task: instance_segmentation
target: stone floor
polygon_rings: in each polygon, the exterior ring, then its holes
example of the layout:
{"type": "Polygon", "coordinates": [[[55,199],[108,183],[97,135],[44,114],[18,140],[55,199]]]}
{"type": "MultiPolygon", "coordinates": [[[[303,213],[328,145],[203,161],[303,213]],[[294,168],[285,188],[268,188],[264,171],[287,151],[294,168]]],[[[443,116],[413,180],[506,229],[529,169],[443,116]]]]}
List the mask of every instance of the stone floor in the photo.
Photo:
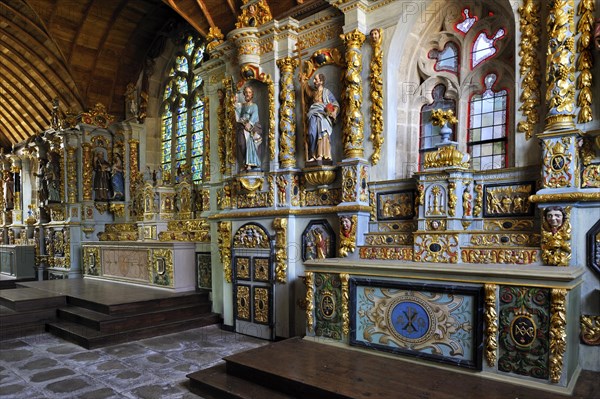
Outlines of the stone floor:
{"type": "Polygon", "coordinates": [[[218,364],[224,356],[268,344],[268,342],[254,338],[221,330],[217,325],[205,327],[98,349],[89,350],[45,333],[0,342],[0,397],[13,399],[64,398],[104,399],[113,398],[146,398],[150,399],[201,398],[188,390],[186,374],[218,364]]]}

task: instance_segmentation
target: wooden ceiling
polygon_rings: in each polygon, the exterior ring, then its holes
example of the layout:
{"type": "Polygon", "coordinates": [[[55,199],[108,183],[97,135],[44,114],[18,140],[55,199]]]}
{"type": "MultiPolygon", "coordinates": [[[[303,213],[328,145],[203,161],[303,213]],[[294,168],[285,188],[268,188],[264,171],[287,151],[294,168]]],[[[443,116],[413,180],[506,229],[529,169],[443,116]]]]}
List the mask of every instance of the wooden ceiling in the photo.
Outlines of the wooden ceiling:
{"type": "MultiPolygon", "coordinates": [[[[127,84],[136,80],[146,57],[154,42],[167,26],[185,21],[205,36],[211,26],[218,26],[225,35],[234,28],[243,0],[1,0],[0,9],[0,147],[7,148],[51,127],[52,99],[58,98],[61,112],[80,112],[90,110],[99,102],[121,121],[124,115],[124,95],[127,84]]],[[[303,17],[326,7],[326,0],[270,0],[269,4],[274,18],[288,16],[303,17]]]]}

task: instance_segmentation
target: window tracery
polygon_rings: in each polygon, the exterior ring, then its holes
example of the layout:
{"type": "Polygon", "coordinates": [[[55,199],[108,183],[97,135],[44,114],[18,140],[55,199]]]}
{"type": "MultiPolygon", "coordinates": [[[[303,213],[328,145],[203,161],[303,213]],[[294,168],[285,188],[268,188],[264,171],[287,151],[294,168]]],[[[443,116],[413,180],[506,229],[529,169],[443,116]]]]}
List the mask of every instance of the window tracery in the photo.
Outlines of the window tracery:
{"type": "Polygon", "coordinates": [[[421,82],[418,90],[419,118],[419,163],[422,167],[425,152],[437,149],[436,145],[441,142],[440,128],[431,124],[431,112],[436,109],[453,109],[459,121],[454,128],[452,140],[457,143],[459,149],[470,152],[473,169],[480,170],[506,167],[511,163],[507,153],[511,143],[513,127],[510,122],[514,107],[509,103],[510,87],[514,86],[513,45],[513,33],[512,16],[502,14],[509,12],[498,5],[456,1],[451,3],[462,5],[462,13],[456,18],[452,11],[457,8],[449,6],[439,11],[441,26],[436,28],[432,22],[421,34],[421,44],[416,48],[420,53],[417,69],[421,82]]]}
{"type": "Polygon", "coordinates": [[[201,39],[190,33],[186,38],[173,60],[164,89],[161,122],[161,166],[163,173],[163,178],[181,174],[181,173],[190,174],[194,183],[202,182],[204,158],[204,106],[202,92],[202,78],[192,72],[202,61],[204,56],[205,46],[201,39]]]}

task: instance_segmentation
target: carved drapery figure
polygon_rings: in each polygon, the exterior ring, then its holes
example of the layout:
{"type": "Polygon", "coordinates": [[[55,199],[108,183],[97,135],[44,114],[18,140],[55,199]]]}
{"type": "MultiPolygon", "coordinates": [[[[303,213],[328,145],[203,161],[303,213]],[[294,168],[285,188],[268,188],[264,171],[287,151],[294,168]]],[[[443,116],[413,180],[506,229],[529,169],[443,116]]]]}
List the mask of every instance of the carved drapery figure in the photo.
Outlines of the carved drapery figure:
{"type": "Polygon", "coordinates": [[[61,172],[59,158],[59,154],[55,152],[49,152],[49,160],[45,167],[43,174],[46,182],[48,194],[48,202],[61,202],[60,186],[61,172]]]}
{"type": "Polygon", "coordinates": [[[237,135],[238,147],[240,154],[240,162],[243,171],[248,171],[254,169],[260,169],[261,165],[260,149],[262,142],[262,128],[259,119],[259,110],[257,104],[254,103],[254,91],[252,87],[246,86],[243,91],[245,101],[242,103],[236,103],[235,108],[237,125],[236,129],[237,135]]]}
{"type": "Polygon", "coordinates": [[[124,174],[123,163],[120,155],[115,153],[115,159],[112,168],[112,172],[111,181],[113,194],[112,199],[115,200],[124,200],[124,174]]]}
{"type": "Polygon", "coordinates": [[[5,171],[4,174],[4,180],[5,210],[12,210],[14,207],[14,181],[12,173],[5,171]]]}
{"type": "Polygon", "coordinates": [[[99,151],[96,154],[96,158],[94,164],[94,185],[93,183],[95,198],[96,201],[107,201],[110,197],[110,172],[111,166],[106,160],[103,152],[99,151]]]}
{"type": "Polygon", "coordinates": [[[308,97],[310,104],[306,117],[307,121],[306,125],[307,129],[305,133],[306,157],[306,162],[320,161],[324,160],[331,161],[331,136],[333,133],[333,127],[340,109],[340,105],[331,91],[325,87],[325,75],[320,73],[315,75],[313,82],[314,88],[310,87],[304,74],[300,74],[300,80],[304,96],[308,97]]]}

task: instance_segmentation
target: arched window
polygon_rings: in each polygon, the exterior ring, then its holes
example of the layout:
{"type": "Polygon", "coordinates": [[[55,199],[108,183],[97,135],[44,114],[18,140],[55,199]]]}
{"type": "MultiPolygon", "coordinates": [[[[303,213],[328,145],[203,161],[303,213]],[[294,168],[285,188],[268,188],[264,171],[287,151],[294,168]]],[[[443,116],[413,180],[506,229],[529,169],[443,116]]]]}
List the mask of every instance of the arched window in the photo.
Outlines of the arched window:
{"type": "Polygon", "coordinates": [[[433,88],[432,93],[433,102],[429,104],[424,105],[421,110],[421,122],[420,145],[420,158],[422,163],[424,157],[423,153],[430,151],[436,150],[436,145],[441,143],[440,126],[436,126],[432,123],[431,116],[432,112],[438,109],[447,110],[451,110],[456,114],[456,105],[454,100],[445,98],[446,87],[442,84],[438,84],[433,88]]]}
{"type": "Polygon", "coordinates": [[[161,165],[163,172],[163,177],[171,176],[171,181],[177,181],[177,177],[182,173],[191,174],[193,183],[202,183],[204,156],[204,106],[202,94],[202,79],[193,73],[203,60],[205,46],[201,39],[191,34],[186,37],[185,42],[175,56],[164,88],[161,121],[161,165]]]}
{"type": "Polygon", "coordinates": [[[440,16],[435,20],[444,21],[439,28],[431,25],[420,41],[418,71],[422,81],[419,87],[421,109],[420,114],[420,132],[419,151],[422,165],[423,153],[435,149],[440,141],[439,128],[431,124],[431,113],[437,109],[453,109],[459,123],[452,126],[454,134],[451,140],[456,142],[461,150],[469,152],[474,170],[504,168],[510,164],[508,149],[510,145],[513,127],[510,122],[514,112],[509,101],[510,88],[514,86],[514,49],[511,19],[506,10],[492,2],[457,1],[449,0],[450,5],[439,10],[440,16]],[[460,6],[461,13],[457,15],[455,5],[460,6]]]}

